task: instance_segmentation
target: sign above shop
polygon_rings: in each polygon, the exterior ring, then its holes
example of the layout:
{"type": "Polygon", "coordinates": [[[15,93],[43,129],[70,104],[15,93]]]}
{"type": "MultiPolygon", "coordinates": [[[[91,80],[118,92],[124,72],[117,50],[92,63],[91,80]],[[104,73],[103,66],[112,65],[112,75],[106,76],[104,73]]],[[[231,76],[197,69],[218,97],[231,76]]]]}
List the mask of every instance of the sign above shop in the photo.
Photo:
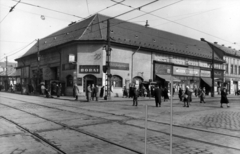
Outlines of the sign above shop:
{"type": "Polygon", "coordinates": [[[199,76],[200,70],[197,68],[193,68],[181,67],[173,66],[173,74],[176,75],[191,76],[199,76]]]}
{"type": "Polygon", "coordinates": [[[100,73],[100,66],[98,65],[79,65],[79,73],[100,73]]]}
{"type": "Polygon", "coordinates": [[[209,71],[201,70],[201,72],[200,76],[203,77],[211,77],[211,72],[209,71]]]}
{"type": "Polygon", "coordinates": [[[155,63],[155,69],[154,67],[155,71],[155,74],[161,74],[162,75],[171,74],[171,72],[172,66],[167,64],[163,64],[155,63]]]}
{"type": "Polygon", "coordinates": [[[111,69],[124,70],[129,70],[129,64],[127,63],[114,62],[110,62],[110,67],[111,69]]]}

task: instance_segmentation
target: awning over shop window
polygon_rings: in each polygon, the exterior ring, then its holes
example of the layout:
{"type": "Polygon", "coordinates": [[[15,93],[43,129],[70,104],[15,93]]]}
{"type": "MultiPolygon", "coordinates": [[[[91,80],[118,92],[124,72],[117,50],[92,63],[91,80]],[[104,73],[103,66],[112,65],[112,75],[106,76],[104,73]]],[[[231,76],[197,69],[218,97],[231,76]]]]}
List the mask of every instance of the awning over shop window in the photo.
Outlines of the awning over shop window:
{"type": "Polygon", "coordinates": [[[163,79],[169,82],[171,82],[171,77],[173,81],[174,82],[180,82],[182,81],[176,78],[171,75],[164,75],[156,74],[158,77],[163,79]]]}
{"type": "Polygon", "coordinates": [[[211,78],[207,78],[201,77],[201,79],[211,87],[212,87],[212,79],[211,78]]]}

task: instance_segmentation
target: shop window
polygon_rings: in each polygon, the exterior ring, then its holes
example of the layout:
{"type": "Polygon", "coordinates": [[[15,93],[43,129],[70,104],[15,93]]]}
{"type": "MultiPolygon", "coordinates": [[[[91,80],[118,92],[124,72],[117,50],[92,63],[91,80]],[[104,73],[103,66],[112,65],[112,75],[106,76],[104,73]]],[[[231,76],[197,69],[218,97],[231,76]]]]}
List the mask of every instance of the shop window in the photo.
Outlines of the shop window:
{"type": "Polygon", "coordinates": [[[114,75],[113,74],[112,81],[112,86],[115,87],[122,87],[122,78],[120,76],[114,75]]]}
{"type": "Polygon", "coordinates": [[[72,75],[69,75],[66,77],[67,81],[67,87],[69,87],[73,86],[73,79],[72,75]]]}

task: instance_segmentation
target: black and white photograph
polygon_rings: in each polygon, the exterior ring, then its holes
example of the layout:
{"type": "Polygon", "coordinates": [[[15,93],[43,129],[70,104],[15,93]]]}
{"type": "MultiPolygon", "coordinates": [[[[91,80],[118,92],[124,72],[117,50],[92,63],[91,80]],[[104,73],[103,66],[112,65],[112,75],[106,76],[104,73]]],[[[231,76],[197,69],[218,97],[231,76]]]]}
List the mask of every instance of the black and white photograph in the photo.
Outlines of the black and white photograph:
{"type": "Polygon", "coordinates": [[[0,0],[0,154],[240,154],[240,4],[240,0],[0,0]]]}

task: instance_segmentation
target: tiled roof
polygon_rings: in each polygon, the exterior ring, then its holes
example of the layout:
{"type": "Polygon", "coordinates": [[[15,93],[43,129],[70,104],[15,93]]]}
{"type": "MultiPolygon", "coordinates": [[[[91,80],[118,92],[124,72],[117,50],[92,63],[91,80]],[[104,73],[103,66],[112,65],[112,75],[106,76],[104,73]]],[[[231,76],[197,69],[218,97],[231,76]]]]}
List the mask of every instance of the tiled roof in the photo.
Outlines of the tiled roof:
{"type": "Polygon", "coordinates": [[[227,47],[214,43],[213,45],[225,52],[227,54],[240,57],[240,51],[236,50],[232,48],[227,47]]]}
{"type": "MultiPolygon", "coordinates": [[[[56,32],[42,39],[40,39],[39,43],[39,49],[40,51],[43,50],[56,46],[69,42],[73,40],[78,40],[84,32],[86,29],[86,28],[93,19],[96,16],[92,16],[92,17],[78,23],[71,25],[56,32]]],[[[38,46],[38,43],[36,43],[21,57],[23,57],[36,53],[38,49],[37,44],[38,46]]]]}
{"type": "MultiPolygon", "coordinates": [[[[159,51],[159,52],[164,51],[171,53],[175,53],[210,59],[212,58],[212,51],[208,44],[204,42],[175,34],[168,32],[132,23],[123,21],[118,19],[110,19],[110,28],[111,32],[110,34],[111,38],[111,42],[113,42],[130,45],[139,46],[151,49],[155,49],[159,51]]],[[[69,26],[40,40],[40,51],[45,49],[75,40],[106,40],[107,34],[107,24],[106,19],[111,18],[103,15],[97,14],[83,21],[77,23],[71,26],[69,26]]],[[[35,44],[28,52],[23,55],[23,57],[37,52],[37,44],[35,44]]],[[[221,60],[216,54],[215,55],[215,60],[221,60]]]]}

